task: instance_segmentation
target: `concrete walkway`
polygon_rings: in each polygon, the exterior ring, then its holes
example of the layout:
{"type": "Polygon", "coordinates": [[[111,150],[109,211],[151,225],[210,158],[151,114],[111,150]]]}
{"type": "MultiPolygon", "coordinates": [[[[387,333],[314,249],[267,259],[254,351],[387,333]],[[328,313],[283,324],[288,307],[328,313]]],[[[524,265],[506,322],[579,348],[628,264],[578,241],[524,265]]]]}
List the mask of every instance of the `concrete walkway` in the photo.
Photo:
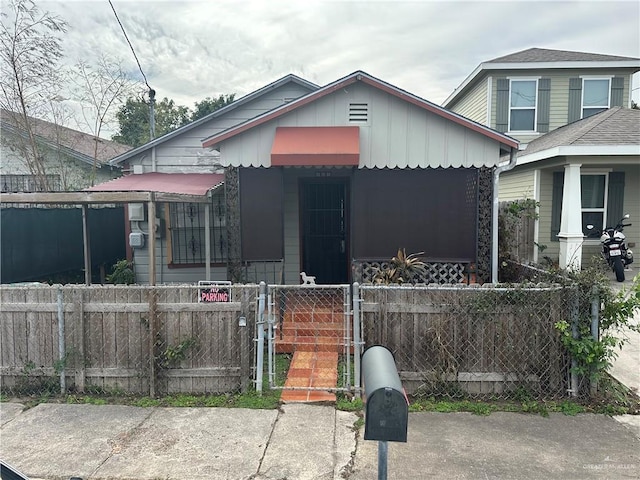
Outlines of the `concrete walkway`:
{"type": "MultiPolygon", "coordinates": [[[[337,411],[332,407],[303,404],[286,404],[279,410],[258,410],[211,408],[145,408],[122,406],[43,404],[27,410],[17,403],[2,403],[0,407],[0,454],[2,459],[33,478],[52,480],[67,480],[73,476],[89,480],[225,479],[290,480],[372,479],[377,477],[377,442],[363,440],[363,430],[354,431],[355,414],[337,411]]],[[[574,416],[552,414],[547,418],[531,414],[495,413],[485,417],[464,413],[411,413],[407,443],[389,443],[388,478],[393,479],[623,479],[640,477],[640,433],[610,416],[588,414],[574,416]]]]}

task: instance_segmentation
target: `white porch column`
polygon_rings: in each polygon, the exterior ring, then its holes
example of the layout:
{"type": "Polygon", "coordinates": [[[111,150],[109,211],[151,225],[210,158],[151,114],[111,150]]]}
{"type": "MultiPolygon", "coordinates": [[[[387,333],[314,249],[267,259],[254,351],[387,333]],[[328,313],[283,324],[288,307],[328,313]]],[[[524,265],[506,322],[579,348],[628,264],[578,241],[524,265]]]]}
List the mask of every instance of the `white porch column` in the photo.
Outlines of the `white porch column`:
{"type": "Polygon", "coordinates": [[[582,246],[583,240],[581,206],[581,179],[580,174],[581,168],[581,164],[570,164],[565,166],[560,231],[558,235],[560,244],[559,263],[560,268],[571,270],[578,270],[581,268],[582,246]]]}

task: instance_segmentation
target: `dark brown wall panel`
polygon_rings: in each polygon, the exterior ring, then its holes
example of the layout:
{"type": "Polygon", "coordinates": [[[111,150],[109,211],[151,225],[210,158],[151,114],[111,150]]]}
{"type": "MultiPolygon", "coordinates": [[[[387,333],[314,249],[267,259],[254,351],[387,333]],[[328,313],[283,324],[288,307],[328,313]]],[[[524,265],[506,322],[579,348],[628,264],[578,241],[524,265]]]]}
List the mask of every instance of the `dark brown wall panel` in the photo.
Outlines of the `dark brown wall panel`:
{"type": "Polygon", "coordinates": [[[242,260],[273,260],[283,258],[283,180],[281,168],[241,168],[240,173],[240,198],[241,220],[242,254],[242,260]]]}
{"type": "Polygon", "coordinates": [[[353,257],[357,259],[390,258],[401,248],[405,248],[407,253],[424,252],[423,258],[434,260],[475,260],[476,253],[477,169],[435,169],[417,170],[357,170],[353,176],[352,201],[352,225],[353,257]]]}

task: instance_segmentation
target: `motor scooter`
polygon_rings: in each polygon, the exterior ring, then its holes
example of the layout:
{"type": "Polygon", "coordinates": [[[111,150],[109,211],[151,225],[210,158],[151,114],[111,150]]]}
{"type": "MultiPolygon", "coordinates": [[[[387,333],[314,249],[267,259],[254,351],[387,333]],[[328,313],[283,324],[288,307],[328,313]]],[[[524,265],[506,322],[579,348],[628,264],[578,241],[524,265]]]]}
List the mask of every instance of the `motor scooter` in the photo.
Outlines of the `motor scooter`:
{"type": "MultiPolygon", "coordinates": [[[[601,249],[601,255],[613,271],[618,282],[623,282],[625,279],[624,271],[626,266],[633,262],[633,252],[627,248],[625,235],[622,233],[624,228],[632,225],[622,223],[630,218],[630,214],[625,214],[615,227],[607,227],[603,230],[596,230],[588,237],[600,235],[601,249]]],[[[595,227],[587,224],[587,229],[591,230],[595,227]]]]}

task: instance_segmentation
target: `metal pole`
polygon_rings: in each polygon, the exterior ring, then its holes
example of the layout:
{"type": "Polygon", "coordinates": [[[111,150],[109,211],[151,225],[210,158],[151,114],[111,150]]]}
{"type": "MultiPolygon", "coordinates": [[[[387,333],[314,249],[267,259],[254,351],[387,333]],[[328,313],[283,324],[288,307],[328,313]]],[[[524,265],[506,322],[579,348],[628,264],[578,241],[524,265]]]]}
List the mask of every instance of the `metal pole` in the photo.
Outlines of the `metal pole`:
{"type": "Polygon", "coordinates": [[[591,334],[594,340],[599,341],[599,308],[600,304],[599,291],[597,286],[594,286],[592,291],[591,310],[591,334]]]}
{"type": "Polygon", "coordinates": [[[156,247],[155,224],[156,211],[155,196],[151,192],[151,199],[148,203],[148,227],[149,271],[149,286],[156,286],[156,247]]]}
{"type": "Polygon", "coordinates": [[[353,327],[353,317],[350,313],[351,300],[350,295],[350,289],[347,285],[344,289],[345,300],[343,307],[344,312],[345,336],[345,341],[346,375],[345,388],[351,389],[351,338],[351,331],[353,327]]]}
{"type": "MultiPolygon", "coordinates": [[[[579,317],[579,304],[577,287],[571,290],[571,309],[570,313],[572,333],[572,337],[575,339],[579,339],[579,331],[578,327],[579,317]]],[[[572,397],[577,397],[579,388],[578,373],[576,372],[577,366],[577,361],[573,355],[571,361],[570,384],[570,393],[572,397]]]]}
{"type": "Polygon", "coordinates": [[[267,338],[268,344],[268,380],[270,388],[273,388],[275,385],[275,377],[274,354],[274,346],[275,334],[273,326],[275,318],[273,310],[272,298],[272,294],[268,293],[267,297],[268,309],[268,315],[267,319],[268,323],[268,334],[267,338]]]}
{"type": "Polygon", "coordinates": [[[211,253],[210,248],[211,244],[210,231],[210,203],[205,203],[205,249],[206,247],[205,256],[205,277],[207,281],[211,281],[211,253]]]}
{"type": "Polygon", "coordinates": [[[354,354],[354,386],[357,393],[360,389],[361,367],[361,340],[360,317],[360,302],[361,302],[358,282],[354,282],[353,287],[353,332],[354,354]]]}
{"type": "Polygon", "coordinates": [[[385,441],[378,441],[378,480],[387,480],[387,470],[388,448],[388,443],[385,439],[385,441]]]}
{"type": "Polygon", "coordinates": [[[258,309],[257,330],[257,336],[258,340],[257,349],[256,374],[256,389],[261,395],[262,391],[263,385],[264,341],[264,320],[265,298],[265,290],[266,286],[264,282],[260,282],[260,288],[258,309]]]}
{"type": "Polygon", "coordinates": [[[88,223],[88,208],[87,204],[83,204],[82,207],[83,240],[84,256],[85,280],[85,285],[91,285],[92,272],[91,269],[91,258],[90,235],[88,223]]]}
{"type": "Polygon", "coordinates": [[[61,394],[65,395],[66,389],[66,381],[65,360],[66,356],[65,337],[65,324],[64,317],[63,298],[62,289],[58,286],[57,293],[57,302],[58,320],[59,338],[58,347],[59,345],[60,377],[60,386],[61,394]]]}
{"type": "Polygon", "coordinates": [[[156,91],[150,88],[149,93],[149,113],[150,119],[149,123],[150,129],[150,140],[153,140],[155,137],[155,97],[156,91]]]}
{"type": "MultiPolygon", "coordinates": [[[[595,341],[599,341],[599,312],[600,302],[598,286],[594,285],[592,290],[591,305],[591,327],[590,329],[592,337],[595,341]]],[[[590,393],[592,396],[596,394],[598,389],[598,384],[597,379],[590,379],[590,393]]]]}

